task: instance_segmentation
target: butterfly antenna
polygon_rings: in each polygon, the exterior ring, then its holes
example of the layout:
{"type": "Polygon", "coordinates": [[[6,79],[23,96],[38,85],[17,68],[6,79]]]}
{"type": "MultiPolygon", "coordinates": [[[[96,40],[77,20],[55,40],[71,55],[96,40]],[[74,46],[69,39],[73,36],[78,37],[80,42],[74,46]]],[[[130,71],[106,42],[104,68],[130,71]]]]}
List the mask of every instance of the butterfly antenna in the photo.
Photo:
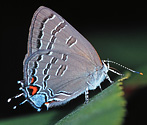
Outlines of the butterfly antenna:
{"type": "Polygon", "coordinates": [[[132,72],[135,73],[142,75],[144,74],[142,72],[138,72],[129,68],[122,65],[116,62],[109,60],[103,60],[103,62],[112,63],[118,65],[123,68],[132,72]]]}

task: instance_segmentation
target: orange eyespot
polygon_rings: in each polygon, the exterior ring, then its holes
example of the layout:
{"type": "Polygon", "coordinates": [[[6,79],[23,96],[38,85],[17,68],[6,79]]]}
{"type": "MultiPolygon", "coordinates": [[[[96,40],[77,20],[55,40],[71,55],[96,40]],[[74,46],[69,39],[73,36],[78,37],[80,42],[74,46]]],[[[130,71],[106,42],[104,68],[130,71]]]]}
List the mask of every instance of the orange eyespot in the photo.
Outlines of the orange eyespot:
{"type": "Polygon", "coordinates": [[[38,90],[38,87],[34,86],[29,86],[29,90],[30,89],[34,90],[32,91],[32,95],[36,94],[38,90]]]}
{"type": "Polygon", "coordinates": [[[50,104],[48,103],[50,102],[45,102],[46,105],[50,104]]]}
{"type": "Polygon", "coordinates": [[[45,105],[47,105],[56,101],[53,100],[49,102],[45,102],[45,105]]]}
{"type": "Polygon", "coordinates": [[[35,81],[34,77],[32,77],[31,82],[31,84],[35,81]]]}

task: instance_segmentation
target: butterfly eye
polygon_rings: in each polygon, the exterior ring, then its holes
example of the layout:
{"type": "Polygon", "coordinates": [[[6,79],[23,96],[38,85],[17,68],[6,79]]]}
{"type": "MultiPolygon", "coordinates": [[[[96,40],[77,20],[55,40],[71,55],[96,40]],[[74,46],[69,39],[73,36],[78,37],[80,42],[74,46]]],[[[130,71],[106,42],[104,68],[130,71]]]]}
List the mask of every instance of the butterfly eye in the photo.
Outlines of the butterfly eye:
{"type": "Polygon", "coordinates": [[[29,86],[28,90],[30,95],[34,95],[38,92],[39,88],[36,86],[29,86]]]}

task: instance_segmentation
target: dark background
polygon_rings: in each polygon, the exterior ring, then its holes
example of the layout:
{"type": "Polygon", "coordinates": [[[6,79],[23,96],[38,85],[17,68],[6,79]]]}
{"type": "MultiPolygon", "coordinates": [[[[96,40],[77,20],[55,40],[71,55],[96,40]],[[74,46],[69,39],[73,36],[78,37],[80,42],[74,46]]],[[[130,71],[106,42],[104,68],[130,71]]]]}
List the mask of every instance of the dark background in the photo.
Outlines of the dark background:
{"type": "MultiPolygon", "coordinates": [[[[12,110],[13,106],[18,104],[21,100],[15,100],[8,104],[7,101],[8,98],[13,96],[20,92],[18,91],[19,85],[17,85],[17,80],[23,79],[23,67],[22,63],[25,55],[27,52],[27,42],[28,32],[31,21],[32,16],[35,11],[39,6],[43,5],[52,9],[67,20],[68,22],[87,38],[87,34],[91,34],[95,32],[102,34],[105,33],[120,32],[127,31],[131,32],[132,31],[147,30],[147,8],[144,2],[140,1],[134,2],[136,1],[126,1],[116,2],[108,1],[110,2],[88,1],[55,1],[45,0],[39,1],[35,0],[30,2],[17,1],[9,2],[1,2],[0,6],[0,21],[1,19],[0,25],[1,29],[0,40],[0,53],[1,63],[0,67],[1,71],[1,75],[0,102],[0,119],[26,114],[33,113],[37,112],[28,103],[20,107],[16,110],[12,110]]],[[[133,119],[132,114],[131,117],[127,116],[125,124],[129,123],[133,123],[133,119]]],[[[132,105],[133,101],[132,100],[128,102],[127,107],[130,112],[132,111],[132,105]]],[[[106,50],[101,50],[100,42],[98,47],[101,52],[106,50]]],[[[146,92],[142,94],[147,94],[146,92]]]]}

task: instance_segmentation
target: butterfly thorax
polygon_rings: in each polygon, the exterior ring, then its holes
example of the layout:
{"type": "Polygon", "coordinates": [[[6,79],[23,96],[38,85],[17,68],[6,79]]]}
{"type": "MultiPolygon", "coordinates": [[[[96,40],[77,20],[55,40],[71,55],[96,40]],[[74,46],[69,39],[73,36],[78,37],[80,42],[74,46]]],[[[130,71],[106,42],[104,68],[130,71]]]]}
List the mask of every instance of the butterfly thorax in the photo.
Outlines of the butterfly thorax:
{"type": "Polygon", "coordinates": [[[97,88],[99,86],[100,88],[100,84],[106,79],[107,73],[109,69],[105,63],[103,63],[102,68],[99,68],[99,66],[95,68],[95,70],[90,76],[90,80],[88,84],[89,84],[89,90],[93,90],[97,88]]]}

